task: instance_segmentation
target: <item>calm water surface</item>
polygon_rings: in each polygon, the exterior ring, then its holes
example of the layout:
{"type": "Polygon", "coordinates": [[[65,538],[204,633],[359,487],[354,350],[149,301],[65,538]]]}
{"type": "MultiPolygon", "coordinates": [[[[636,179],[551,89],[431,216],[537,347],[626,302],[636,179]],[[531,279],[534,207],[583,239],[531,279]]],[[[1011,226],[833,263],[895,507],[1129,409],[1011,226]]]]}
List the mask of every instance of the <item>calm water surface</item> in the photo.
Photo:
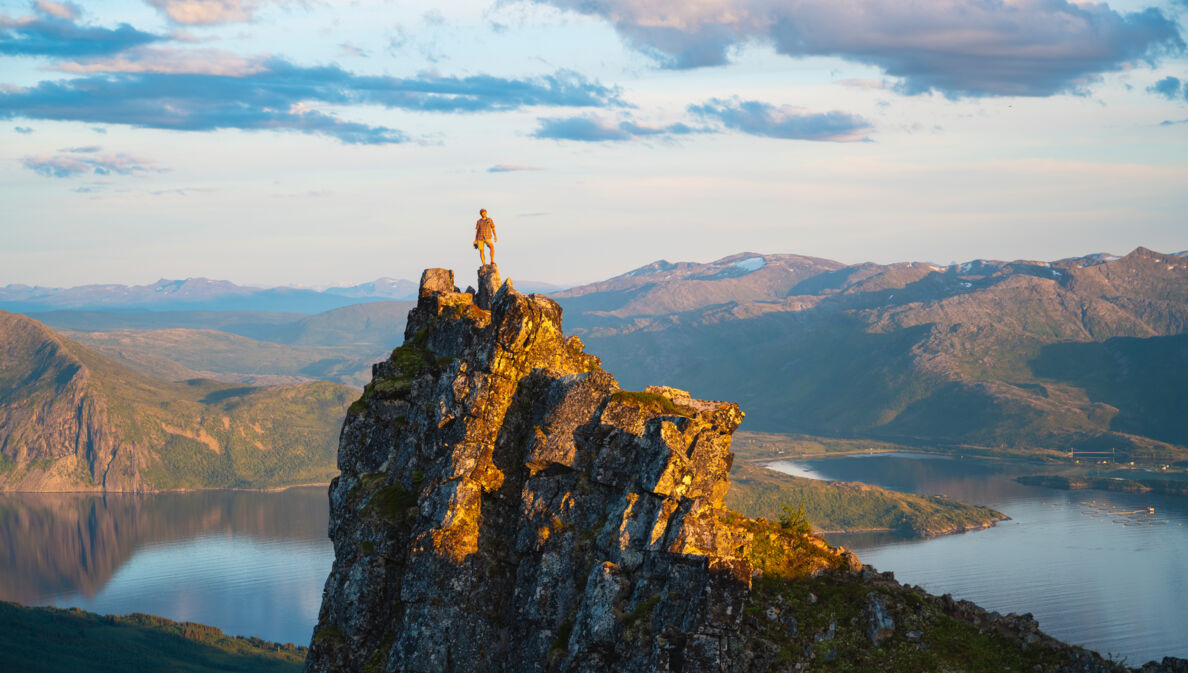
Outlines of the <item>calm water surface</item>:
{"type": "MultiPolygon", "coordinates": [[[[949,593],[1001,612],[1032,612],[1048,634],[1136,663],[1168,655],[1188,657],[1188,499],[1086,491],[1068,492],[1018,485],[1012,478],[1028,469],[1007,464],[898,455],[868,456],[773,464],[775,468],[811,477],[865,482],[906,491],[943,495],[996,508],[1013,518],[990,530],[913,542],[886,535],[839,537],[833,541],[853,547],[863,561],[936,593],[949,593]]],[[[0,599],[35,605],[75,606],[101,613],[143,612],[214,625],[229,633],[308,644],[334,553],[326,534],[328,505],[324,486],[273,493],[211,492],[148,495],[0,494],[0,599]]]]}
{"type": "Polygon", "coordinates": [[[949,496],[958,500],[992,507],[1013,518],[991,529],[927,540],[906,540],[888,535],[831,536],[831,541],[853,548],[863,561],[882,570],[893,570],[900,581],[919,585],[936,594],[950,593],[997,612],[1032,612],[1046,633],[1136,665],[1165,656],[1188,657],[1188,499],[1166,496],[1113,493],[1098,491],[1064,491],[1019,485],[1013,477],[1036,472],[1036,468],[1003,463],[895,454],[772,463],[772,469],[814,478],[863,482],[910,492],[949,496]]]}
{"type": "Polygon", "coordinates": [[[216,491],[148,495],[0,494],[0,599],[31,605],[75,606],[103,614],[147,613],[216,626],[229,634],[257,636],[274,641],[308,645],[321,601],[321,591],[333,560],[333,549],[327,537],[328,505],[325,486],[272,493],[216,491]]]}

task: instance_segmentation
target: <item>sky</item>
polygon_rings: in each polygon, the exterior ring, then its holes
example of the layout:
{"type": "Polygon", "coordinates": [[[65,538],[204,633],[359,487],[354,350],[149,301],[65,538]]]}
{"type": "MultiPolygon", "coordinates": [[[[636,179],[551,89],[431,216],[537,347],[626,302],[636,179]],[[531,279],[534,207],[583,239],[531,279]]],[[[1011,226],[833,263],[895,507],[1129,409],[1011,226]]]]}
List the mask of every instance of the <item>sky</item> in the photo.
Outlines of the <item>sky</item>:
{"type": "Polygon", "coordinates": [[[376,0],[0,0],[0,283],[63,287],[95,283],[147,284],[161,278],[210,277],[257,285],[351,285],[380,277],[417,278],[424,267],[470,268],[479,262],[470,242],[479,207],[488,209],[498,231],[497,259],[504,276],[563,284],[597,281],[660,259],[705,262],[743,251],[801,254],[846,262],[965,261],[978,258],[1049,260],[1098,252],[1125,253],[1140,245],[1164,252],[1188,250],[1188,0],[1094,2],[1059,0],[463,0],[443,4],[376,0]]]}

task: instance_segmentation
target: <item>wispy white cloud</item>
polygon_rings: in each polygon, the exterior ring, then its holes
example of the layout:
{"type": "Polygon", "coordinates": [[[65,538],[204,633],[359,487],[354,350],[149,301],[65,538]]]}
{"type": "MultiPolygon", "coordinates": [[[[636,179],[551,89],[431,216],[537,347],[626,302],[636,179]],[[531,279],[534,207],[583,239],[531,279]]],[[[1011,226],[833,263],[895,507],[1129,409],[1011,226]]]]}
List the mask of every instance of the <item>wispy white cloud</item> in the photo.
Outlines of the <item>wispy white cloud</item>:
{"type": "Polygon", "coordinates": [[[48,69],[77,74],[114,73],[198,74],[241,77],[266,70],[269,55],[245,56],[225,50],[207,49],[188,49],[140,47],[130,49],[113,56],[59,62],[48,69]]]}
{"type": "Polygon", "coordinates": [[[867,78],[847,78],[835,81],[837,84],[851,88],[867,90],[893,90],[895,85],[884,80],[878,80],[867,78]]]}
{"type": "Polygon", "coordinates": [[[21,165],[45,177],[67,178],[90,174],[99,175],[109,175],[113,174],[128,175],[165,171],[151,160],[123,153],[110,154],[101,152],[102,148],[94,146],[65,149],[53,154],[37,154],[23,157],[21,165]]]}
{"type": "Polygon", "coordinates": [[[162,12],[173,22],[185,25],[203,25],[246,22],[251,20],[256,9],[261,3],[257,0],[145,0],[162,12]]]}
{"type": "Polygon", "coordinates": [[[502,163],[491,166],[486,172],[493,173],[528,171],[538,171],[543,170],[541,167],[528,165],[505,163],[502,163]]]}
{"type": "Polygon", "coordinates": [[[368,57],[368,52],[348,40],[348,41],[339,44],[340,54],[344,56],[357,57],[368,57]]]}
{"type": "Polygon", "coordinates": [[[35,7],[38,12],[62,19],[73,20],[78,18],[81,12],[80,8],[72,2],[54,2],[50,0],[37,0],[35,7]]]}

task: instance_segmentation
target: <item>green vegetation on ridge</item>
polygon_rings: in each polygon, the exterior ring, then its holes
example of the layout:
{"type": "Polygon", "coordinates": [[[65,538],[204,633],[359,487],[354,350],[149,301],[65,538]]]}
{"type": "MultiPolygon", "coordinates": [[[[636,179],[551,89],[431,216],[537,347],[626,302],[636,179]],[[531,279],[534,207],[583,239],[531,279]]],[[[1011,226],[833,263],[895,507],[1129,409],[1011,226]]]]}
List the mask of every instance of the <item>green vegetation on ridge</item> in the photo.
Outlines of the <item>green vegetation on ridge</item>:
{"type": "Polygon", "coordinates": [[[160,617],[142,614],[102,616],[77,609],[33,608],[0,601],[0,671],[35,671],[39,673],[124,673],[128,671],[174,671],[179,673],[234,672],[253,673],[296,673],[302,670],[306,647],[271,643],[260,639],[230,636],[213,627],[189,622],[176,622],[160,617]]]}
{"type": "Polygon", "coordinates": [[[804,515],[813,527],[824,532],[852,532],[885,530],[913,536],[932,536],[982,528],[1006,517],[991,508],[967,504],[939,497],[903,493],[859,483],[827,482],[788,475],[747,463],[736,463],[731,472],[731,486],[725,498],[725,505],[748,516],[779,520],[785,513],[785,508],[803,504],[804,515]]]}

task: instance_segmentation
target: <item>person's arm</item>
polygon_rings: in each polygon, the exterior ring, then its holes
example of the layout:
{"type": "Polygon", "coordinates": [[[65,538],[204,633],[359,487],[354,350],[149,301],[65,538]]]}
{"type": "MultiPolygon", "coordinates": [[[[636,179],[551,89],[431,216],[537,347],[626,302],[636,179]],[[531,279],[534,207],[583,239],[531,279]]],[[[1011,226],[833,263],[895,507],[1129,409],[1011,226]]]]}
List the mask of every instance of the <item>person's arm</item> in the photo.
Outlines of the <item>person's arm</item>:
{"type": "Polygon", "coordinates": [[[493,242],[498,242],[498,239],[496,229],[493,220],[491,222],[491,229],[493,242]]]}

